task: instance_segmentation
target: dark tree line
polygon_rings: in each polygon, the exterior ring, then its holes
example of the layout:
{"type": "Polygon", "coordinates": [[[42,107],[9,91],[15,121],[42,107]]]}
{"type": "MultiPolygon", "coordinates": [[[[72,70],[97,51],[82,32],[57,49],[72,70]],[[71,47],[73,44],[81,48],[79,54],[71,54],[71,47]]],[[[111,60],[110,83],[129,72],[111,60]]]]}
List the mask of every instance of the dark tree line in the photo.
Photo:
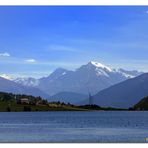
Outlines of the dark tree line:
{"type": "Polygon", "coordinates": [[[21,103],[21,99],[24,98],[28,98],[30,106],[31,105],[36,105],[37,102],[41,104],[47,104],[48,102],[48,101],[40,97],[41,96],[35,97],[31,95],[19,94],[8,93],[4,92],[0,92],[0,101],[9,102],[17,102],[15,103],[20,104],[21,103]]]}

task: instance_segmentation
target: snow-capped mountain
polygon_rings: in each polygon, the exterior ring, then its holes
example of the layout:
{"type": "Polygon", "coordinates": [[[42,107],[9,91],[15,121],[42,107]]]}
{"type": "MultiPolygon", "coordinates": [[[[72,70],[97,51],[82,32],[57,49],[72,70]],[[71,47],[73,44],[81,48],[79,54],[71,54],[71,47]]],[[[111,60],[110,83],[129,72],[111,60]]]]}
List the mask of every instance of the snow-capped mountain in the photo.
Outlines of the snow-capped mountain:
{"type": "Polygon", "coordinates": [[[143,72],[141,72],[134,70],[130,71],[126,70],[120,68],[120,69],[117,70],[122,73],[124,75],[129,78],[134,78],[132,77],[139,76],[141,74],[143,74],[143,72]]]}
{"type": "Polygon", "coordinates": [[[94,62],[92,61],[87,64],[82,66],[74,71],[69,71],[61,68],[56,70],[50,75],[47,77],[41,78],[37,87],[49,94],[52,95],[56,94],[57,93],[66,91],[80,93],[84,94],[88,94],[88,92],[92,94],[94,94],[101,90],[102,90],[110,86],[118,83],[127,79],[132,78],[142,73],[135,71],[130,72],[122,69],[113,69],[100,63],[94,62]]]}
{"type": "Polygon", "coordinates": [[[66,74],[69,72],[71,72],[67,70],[62,68],[57,68],[56,70],[47,77],[40,78],[39,80],[40,82],[44,82],[44,80],[49,82],[52,81],[53,81],[66,74]]]}
{"type": "Polygon", "coordinates": [[[0,77],[0,91],[3,92],[8,92],[18,94],[24,94],[36,96],[40,96],[44,98],[48,98],[49,96],[45,93],[39,89],[37,88],[32,87],[24,86],[20,84],[16,83],[11,80],[10,80],[0,77]]]}
{"type": "Polygon", "coordinates": [[[22,77],[23,78],[19,77],[15,79],[12,80],[17,83],[25,86],[34,87],[38,86],[39,82],[39,80],[34,78],[28,77],[30,78],[22,77]]]}
{"type": "Polygon", "coordinates": [[[131,71],[126,70],[119,68],[121,69],[116,69],[110,68],[107,66],[103,65],[103,64],[92,61],[87,64],[92,66],[93,65],[95,67],[96,75],[100,76],[100,75],[104,76],[102,75],[109,77],[109,73],[114,73],[119,74],[119,73],[124,77],[128,78],[132,78],[139,75],[140,74],[142,74],[142,72],[139,72],[135,70],[131,71]]]}
{"type": "Polygon", "coordinates": [[[55,70],[51,75],[47,77],[43,77],[39,79],[37,79],[30,77],[26,78],[28,77],[19,77],[14,79],[10,79],[17,83],[25,86],[38,87],[38,85],[42,85],[42,83],[45,87],[45,83],[54,81],[55,80],[61,76],[63,76],[67,72],[69,71],[62,68],[59,68],[55,70]]]}
{"type": "Polygon", "coordinates": [[[67,70],[62,68],[57,69],[47,77],[39,78],[41,79],[27,78],[19,78],[12,80],[15,82],[21,84],[25,86],[29,86],[38,88],[50,95],[54,95],[61,92],[72,92],[84,94],[88,94],[89,93],[94,94],[110,86],[131,78],[135,77],[143,73],[136,71],[129,71],[122,69],[114,69],[97,62],[92,61],[84,65],[74,71],[67,70]]]}

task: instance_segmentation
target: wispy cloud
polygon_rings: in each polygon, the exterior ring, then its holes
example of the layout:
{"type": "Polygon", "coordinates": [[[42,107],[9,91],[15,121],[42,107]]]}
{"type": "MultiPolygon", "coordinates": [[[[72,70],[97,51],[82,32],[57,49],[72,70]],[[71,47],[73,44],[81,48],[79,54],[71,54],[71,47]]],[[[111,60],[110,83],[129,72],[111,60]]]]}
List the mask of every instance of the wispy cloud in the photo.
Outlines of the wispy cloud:
{"type": "Polygon", "coordinates": [[[146,10],[145,13],[148,14],[148,10],[146,10]]]}
{"type": "Polygon", "coordinates": [[[11,55],[9,53],[5,52],[4,53],[0,53],[0,57],[9,57],[11,55]]]}
{"type": "Polygon", "coordinates": [[[35,63],[37,61],[34,59],[26,59],[25,61],[29,63],[35,63]]]}

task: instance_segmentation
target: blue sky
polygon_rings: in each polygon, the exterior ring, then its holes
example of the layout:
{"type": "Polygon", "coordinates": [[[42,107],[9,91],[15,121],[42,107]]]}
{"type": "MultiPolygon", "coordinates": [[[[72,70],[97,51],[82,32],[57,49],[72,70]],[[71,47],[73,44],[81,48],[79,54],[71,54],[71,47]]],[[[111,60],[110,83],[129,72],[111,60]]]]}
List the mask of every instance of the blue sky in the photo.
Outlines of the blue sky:
{"type": "Polygon", "coordinates": [[[82,6],[58,6],[32,7],[34,6],[27,7],[23,6],[19,7],[8,7],[0,6],[0,68],[1,66],[0,74],[7,74],[15,76],[25,76],[40,77],[49,75],[55,68],[62,67],[68,69],[74,69],[90,61],[97,61],[111,67],[116,68],[135,69],[148,72],[148,7],[142,6],[137,7],[101,6],[96,7],[82,6]]]}

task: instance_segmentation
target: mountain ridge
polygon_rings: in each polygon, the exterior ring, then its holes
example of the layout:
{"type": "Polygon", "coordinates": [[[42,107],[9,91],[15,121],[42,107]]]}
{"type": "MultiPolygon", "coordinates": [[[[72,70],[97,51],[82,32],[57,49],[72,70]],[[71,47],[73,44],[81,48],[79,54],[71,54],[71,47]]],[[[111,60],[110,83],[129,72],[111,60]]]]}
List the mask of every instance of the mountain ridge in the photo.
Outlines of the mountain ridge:
{"type": "Polygon", "coordinates": [[[27,86],[31,86],[40,89],[45,92],[49,95],[54,95],[58,93],[66,91],[67,92],[73,92],[83,94],[87,94],[89,93],[94,94],[102,90],[127,79],[132,78],[136,76],[142,72],[134,71],[129,71],[122,69],[114,69],[97,62],[91,61],[86,64],[81,66],[75,70],[74,71],[70,70],[67,70],[63,68],[58,68],[49,75],[50,76],[39,78],[41,79],[30,78],[26,79],[22,78],[19,78],[12,81],[14,81],[22,85],[27,86]]]}
{"type": "Polygon", "coordinates": [[[7,79],[0,77],[0,91],[4,92],[17,93],[31,95],[37,96],[41,96],[45,98],[49,97],[47,93],[46,95],[46,93],[41,91],[41,90],[37,88],[24,86],[22,85],[7,79]]]}
{"type": "Polygon", "coordinates": [[[132,106],[139,101],[140,98],[144,98],[143,97],[148,95],[148,73],[143,73],[145,74],[141,74],[141,75],[134,78],[129,79],[114,85],[99,92],[93,96],[94,100],[94,103],[103,106],[119,107],[123,108],[127,108],[132,106]]]}

